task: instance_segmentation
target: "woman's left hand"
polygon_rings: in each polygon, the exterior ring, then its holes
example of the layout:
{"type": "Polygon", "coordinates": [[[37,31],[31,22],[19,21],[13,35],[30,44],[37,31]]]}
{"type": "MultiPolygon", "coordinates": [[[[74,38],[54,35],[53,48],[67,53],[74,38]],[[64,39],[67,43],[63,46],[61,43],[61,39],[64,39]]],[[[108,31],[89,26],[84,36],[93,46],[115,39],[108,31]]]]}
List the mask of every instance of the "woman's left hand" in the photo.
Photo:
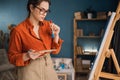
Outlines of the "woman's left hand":
{"type": "Polygon", "coordinates": [[[50,26],[52,30],[52,32],[53,32],[55,36],[59,35],[60,31],[60,27],[57,25],[53,23],[52,22],[50,26]]]}

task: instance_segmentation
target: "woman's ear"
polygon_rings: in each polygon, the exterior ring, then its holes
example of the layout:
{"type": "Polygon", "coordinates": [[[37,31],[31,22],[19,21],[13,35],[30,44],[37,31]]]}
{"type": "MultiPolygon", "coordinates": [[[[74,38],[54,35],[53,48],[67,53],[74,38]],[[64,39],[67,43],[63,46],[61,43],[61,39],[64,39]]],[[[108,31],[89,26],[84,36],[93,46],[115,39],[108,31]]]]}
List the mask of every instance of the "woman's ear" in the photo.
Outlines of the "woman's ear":
{"type": "Polygon", "coordinates": [[[31,13],[33,11],[34,7],[32,4],[29,6],[31,13]]]}

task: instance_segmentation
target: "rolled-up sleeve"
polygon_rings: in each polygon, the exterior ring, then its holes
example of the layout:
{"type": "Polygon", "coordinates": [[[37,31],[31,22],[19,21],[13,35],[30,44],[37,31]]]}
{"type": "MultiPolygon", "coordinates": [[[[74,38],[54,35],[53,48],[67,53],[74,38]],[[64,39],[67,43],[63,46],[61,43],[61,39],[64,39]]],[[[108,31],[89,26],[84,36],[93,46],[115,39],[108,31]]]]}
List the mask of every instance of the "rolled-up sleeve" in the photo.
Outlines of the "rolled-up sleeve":
{"type": "Polygon", "coordinates": [[[61,38],[60,38],[58,42],[58,43],[53,42],[52,45],[52,49],[56,49],[57,50],[51,53],[55,54],[58,54],[60,52],[63,41],[61,38]]]}
{"type": "Polygon", "coordinates": [[[8,51],[8,58],[11,64],[14,64],[16,66],[24,66],[29,63],[27,62],[29,61],[24,62],[23,59],[23,53],[21,52],[22,50],[22,45],[19,33],[14,29],[13,29],[10,34],[9,48],[8,51]]]}

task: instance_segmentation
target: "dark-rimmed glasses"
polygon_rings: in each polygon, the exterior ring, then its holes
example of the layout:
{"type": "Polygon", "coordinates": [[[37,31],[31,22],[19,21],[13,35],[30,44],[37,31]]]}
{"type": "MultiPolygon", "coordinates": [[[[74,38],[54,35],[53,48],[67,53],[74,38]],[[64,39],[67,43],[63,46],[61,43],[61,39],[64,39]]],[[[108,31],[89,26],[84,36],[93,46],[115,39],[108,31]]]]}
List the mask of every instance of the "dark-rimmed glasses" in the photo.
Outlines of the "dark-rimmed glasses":
{"type": "Polygon", "coordinates": [[[36,6],[34,7],[38,9],[40,14],[46,14],[50,12],[50,10],[45,10],[44,8],[40,8],[36,6]]]}

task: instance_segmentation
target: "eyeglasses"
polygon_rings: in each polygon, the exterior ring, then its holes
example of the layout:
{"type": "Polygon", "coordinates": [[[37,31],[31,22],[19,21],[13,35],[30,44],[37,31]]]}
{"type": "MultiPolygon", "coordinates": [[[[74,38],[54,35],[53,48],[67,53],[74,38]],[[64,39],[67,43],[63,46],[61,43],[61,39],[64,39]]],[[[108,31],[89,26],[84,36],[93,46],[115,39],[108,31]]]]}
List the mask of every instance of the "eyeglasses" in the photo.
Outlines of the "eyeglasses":
{"type": "Polygon", "coordinates": [[[35,6],[39,11],[40,14],[45,14],[50,12],[50,10],[45,10],[44,8],[40,8],[36,6],[35,6]]]}

